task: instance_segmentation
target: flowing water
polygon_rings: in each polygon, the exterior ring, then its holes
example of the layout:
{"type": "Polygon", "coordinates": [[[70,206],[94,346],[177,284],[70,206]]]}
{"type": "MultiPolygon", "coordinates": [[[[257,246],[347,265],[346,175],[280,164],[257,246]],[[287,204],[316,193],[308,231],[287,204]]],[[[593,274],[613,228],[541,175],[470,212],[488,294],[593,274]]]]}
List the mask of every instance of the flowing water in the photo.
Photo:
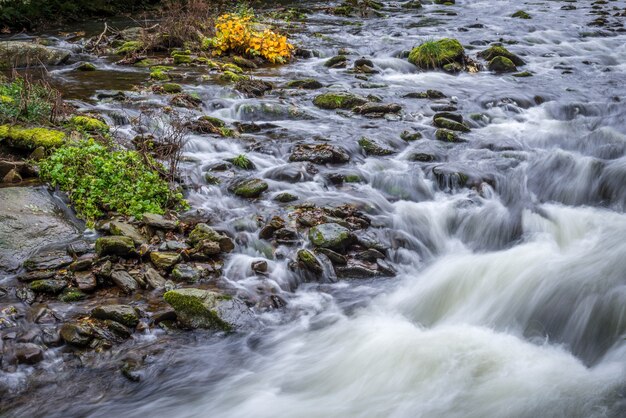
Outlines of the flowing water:
{"type": "MultiPolygon", "coordinates": [[[[626,104],[626,33],[623,28],[625,1],[592,2],[538,1],[522,5],[534,18],[526,21],[507,17],[523,4],[507,0],[461,1],[450,7],[427,4],[420,10],[408,10],[386,1],[386,18],[345,19],[318,12],[309,13],[306,25],[292,25],[294,40],[317,54],[289,65],[255,71],[255,75],[279,85],[291,79],[316,78],[333,90],[347,90],[403,105],[401,117],[375,120],[318,109],[311,104],[316,91],[277,90],[260,99],[246,99],[225,85],[201,81],[192,71],[182,84],[203,99],[202,112],[233,122],[255,122],[263,129],[240,140],[191,135],[187,148],[186,174],[195,187],[188,198],[194,208],[208,211],[215,223],[237,235],[238,248],[226,259],[224,274],[234,288],[246,293],[262,286],[277,292],[289,303],[285,308],[262,313],[263,328],[249,335],[213,336],[202,332],[156,336],[150,333],[72,369],[52,357],[47,370],[28,377],[35,382],[10,413],[16,416],[169,417],[626,417],[626,104]],[[398,273],[394,278],[303,283],[287,267],[287,258],[275,256],[257,236],[256,216],[268,218],[286,209],[268,197],[286,190],[318,205],[355,204],[370,216],[379,240],[389,246],[389,258],[398,273]],[[426,39],[455,36],[474,53],[492,42],[502,42],[525,59],[533,77],[521,78],[489,73],[450,75],[439,72],[419,72],[401,54],[426,39]],[[201,176],[208,166],[245,152],[271,187],[266,199],[246,203],[219,186],[206,185],[201,176]],[[352,162],[341,166],[318,166],[318,174],[287,160],[294,143],[325,140],[348,149],[352,162]],[[447,144],[435,140],[431,119],[437,105],[455,105],[473,127],[464,144],[447,144]],[[368,57],[380,72],[363,82],[344,70],[327,69],[322,63],[345,47],[352,58],[368,57]],[[128,382],[113,370],[128,350],[149,353],[140,383],[128,382]],[[361,135],[384,141],[398,153],[387,157],[366,157],[356,144],[361,135]],[[449,98],[434,101],[402,98],[406,93],[439,89],[449,98]],[[249,268],[250,260],[268,257],[269,278],[257,277],[249,268]],[[357,174],[362,182],[337,185],[327,180],[334,173],[357,174]],[[422,130],[425,139],[408,143],[399,138],[402,130],[422,130]],[[607,26],[589,26],[599,9],[609,11],[607,26]],[[414,153],[430,153],[434,162],[411,161],[414,153]],[[463,188],[463,177],[481,186],[463,188]]],[[[116,102],[96,101],[87,88],[90,74],[59,69],[51,76],[86,109],[97,109],[118,125],[119,135],[135,134],[116,102]]],[[[109,66],[119,81],[101,79],[95,89],[119,89],[146,73],[109,66]]],[[[158,96],[144,95],[137,103],[145,107],[162,105],[158,96]]],[[[124,114],[137,115],[138,105],[123,109],[124,114]]],[[[298,7],[319,6],[316,2],[298,2],[298,7]]]]}

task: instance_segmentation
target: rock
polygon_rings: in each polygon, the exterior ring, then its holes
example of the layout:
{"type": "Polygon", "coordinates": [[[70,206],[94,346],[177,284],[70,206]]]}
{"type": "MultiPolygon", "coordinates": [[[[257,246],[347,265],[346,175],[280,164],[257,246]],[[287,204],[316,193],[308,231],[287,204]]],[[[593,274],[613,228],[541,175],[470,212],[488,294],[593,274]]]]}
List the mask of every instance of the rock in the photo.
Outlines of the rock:
{"type": "Polygon", "coordinates": [[[94,318],[104,320],[112,320],[129,327],[134,328],[139,322],[139,317],[134,308],[128,305],[102,305],[95,308],[91,311],[91,316],[94,318]]]}
{"type": "Polygon", "coordinates": [[[372,140],[365,137],[362,137],[358,142],[359,146],[364,150],[367,155],[381,156],[385,156],[393,154],[394,152],[393,150],[383,147],[372,140]]]}
{"type": "Polygon", "coordinates": [[[208,241],[215,242],[219,244],[220,251],[225,252],[231,252],[234,248],[233,240],[225,235],[219,233],[205,223],[199,223],[190,234],[187,241],[190,245],[195,246],[203,241],[208,241]]]}
{"type": "Polygon", "coordinates": [[[517,71],[517,68],[513,62],[509,59],[501,56],[497,56],[491,60],[488,64],[488,68],[492,71],[498,73],[513,72],[517,71]]]}
{"type": "Polygon", "coordinates": [[[203,240],[196,244],[195,249],[197,254],[201,254],[209,257],[217,255],[221,253],[221,249],[219,243],[217,242],[207,240],[203,240]]]}
{"type": "Polygon", "coordinates": [[[356,259],[366,261],[372,262],[376,262],[377,259],[384,259],[385,255],[381,252],[377,250],[372,248],[358,253],[355,256],[356,259]]]}
{"type": "Polygon", "coordinates": [[[158,271],[148,266],[144,273],[144,278],[150,287],[154,289],[160,289],[164,287],[166,282],[165,278],[158,273],[158,271]]]}
{"type": "Polygon", "coordinates": [[[287,203],[295,201],[299,199],[298,196],[292,194],[287,192],[284,192],[279,194],[274,197],[274,200],[281,203],[287,203]]]}
{"type": "Polygon", "coordinates": [[[90,329],[83,325],[75,323],[65,323],[60,330],[60,336],[66,343],[74,345],[80,347],[84,347],[88,346],[93,339],[93,336],[90,329]]]}
{"type": "Polygon", "coordinates": [[[23,264],[25,269],[28,271],[41,270],[56,270],[67,266],[74,260],[66,254],[65,251],[51,251],[37,254],[25,260],[23,264]]]}
{"type": "Polygon", "coordinates": [[[441,117],[434,119],[434,125],[439,128],[456,131],[464,132],[468,132],[470,131],[469,127],[463,124],[453,120],[441,117]]]}
{"type": "Polygon", "coordinates": [[[235,85],[235,89],[245,94],[249,97],[259,97],[263,96],[266,92],[271,91],[274,87],[272,84],[266,81],[257,79],[244,79],[238,81],[235,85]]]}
{"type": "Polygon", "coordinates": [[[325,109],[331,110],[338,109],[343,109],[350,110],[358,106],[363,105],[369,101],[361,96],[346,92],[329,92],[316,96],[313,102],[315,106],[325,109]]]}
{"type": "Polygon", "coordinates": [[[312,89],[311,90],[319,89],[323,87],[322,83],[314,79],[303,79],[301,80],[295,80],[289,81],[286,85],[287,88],[312,89]]]}
{"type": "Polygon", "coordinates": [[[18,364],[25,364],[32,365],[37,363],[43,360],[43,351],[38,345],[30,343],[25,343],[21,344],[17,344],[15,348],[15,356],[18,364]]]}
{"type": "Polygon", "coordinates": [[[405,130],[400,134],[400,138],[405,141],[410,142],[418,140],[422,138],[422,134],[419,132],[411,132],[407,130],[405,130]]]}
{"type": "Polygon", "coordinates": [[[175,251],[179,252],[181,251],[188,250],[189,246],[184,242],[177,241],[171,240],[167,240],[160,245],[159,248],[160,251],[175,251]]]}
{"type": "Polygon", "coordinates": [[[11,169],[2,179],[2,183],[8,184],[19,183],[22,181],[22,177],[16,169],[11,169]]]}
{"type": "Polygon", "coordinates": [[[36,280],[40,280],[49,279],[55,276],[56,272],[52,270],[44,270],[42,271],[33,271],[24,273],[18,276],[18,280],[22,282],[31,282],[36,280]]]}
{"type": "Polygon", "coordinates": [[[290,161],[297,162],[307,161],[319,164],[336,163],[345,163],[349,161],[350,157],[348,153],[344,148],[327,144],[300,144],[295,146],[289,158],[290,161]]]}
{"type": "Polygon", "coordinates": [[[319,274],[323,273],[323,268],[320,262],[310,250],[302,249],[297,252],[297,259],[301,266],[312,273],[319,274]]]}
{"type": "Polygon", "coordinates": [[[49,47],[30,42],[20,41],[0,41],[0,70],[10,70],[14,68],[43,65],[47,67],[59,65],[64,63],[70,58],[71,54],[69,51],[58,48],[49,47]]]}
{"type": "Polygon", "coordinates": [[[115,255],[127,258],[135,255],[135,245],[132,238],[124,236],[109,236],[96,239],[95,249],[98,256],[103,257],[109,255],[115,255]]]}
{"type": "Polygon", "coordinates": [[[447,129],[438,129],[435,133],[435,138],[440,141],[447,142],[457,143],[460,142],[464,142],[455,132],[447,129]]]}
{"type": "Polygon", "coordinates": [[[150,252],[150,259],[152,262],[158,269],[167,270],[171,269],[172,267],[180,261],[180,255],[175,252],[150,252]]]}
{"type": "Polygon", "coordinates": [[[6,273],[14,271],[21,266],[22,262],[35,248],[40,248],[58,242],[68,241],[74,238],[79,234],[74,225],[61,215],[62,213],[46,188],[47,187],[18,187],[0,188],[0,250],[0,276],[6,273]]]}
{"type": "Polygon", "coordinates": [[[155,229],[172,230],[176,229],[178,226],[178,221],[165,219],[162,215],[148,213],[144,213],[142,218],[142,222],[147,225],[155,229]]]}
{"type": "Polygon", "coordinates": [[[258,66],[252,61],[248,59],[244,58],[240,56],[233,56],[232,59],[233,61],[237,66],[252,69],[256,69],[258,66]]]}
{"type": "Polygon", "coordinates": [[[511,15],[512,18],[529,19],[533,18],[526,12],[522,10],[519,10],[517,11],[511,15]]]}
{"type": "Polygon", "coordinates": [[[321,254],[322,254],[329,258],[332,264],[335,265],[346,265],[347,263],[347,257],[334,251],[327,248],[316,248],[315,252],[321,254]]]}
{"type": "Polygon", "coordinates": [[[87,295],[78,289],[74,288],[66,288],[59,297],[59,300],[65,303],[69,303],[79,301],[84,299],[87,295]]]}
{"type": "Polygon", "coordinates": [[[464,64],[465,60],[465,54],[464,49],[458,40],[449,38],[445,38],[435,41],[428,41],[413,49],[409,55],[408,60],[419,68],[426,69],[444,68],[444,65],[453,63],[460,64],[464,64]]]}
{"type": "Polygon", "coordinates": [[[430,89],[424,92],[417,92],[409,93],[403,96],[405,98],[429,99],[439,99],[446,98],[446,95],[440,91],[436,90],[432,90],[430,89]]]}
{"type": "Polygon", "coordinates": [[[265,181],[256,178],[252,178],[237,182],[231,189],[234,194],[241,197],[248,198],[255,198],[259,197],[262,193],[268,189],[268,185],[265,181]]]}
{"type": "Polygon", "coordinates": [[[86,271],[84,272],[78,272],[74,273],[74,281],[78,289],[84,292],[90,292],[96,289],[97,283],[95,275],[90,271],[86,271]]]}
{"type": "Polygon", "coordinates": [[[67,283],[63,280],[47,279],[42,280],[37,280],[30,283],[30,288],[33,292],[40,293],[49,293],[53,294],[60,293],[66,286],[67,288],[67,283]]]}
{"type": "Polygon", "coordinates": [[[164,294],[164,300],[173,307],[176,312],[178,320],[183,326],[191,328],[206,328],[226,331],[230,331],[248,326],[255,320],[251,311],[241,300],[228,296],[221,295],[215,292],[201,289],[188,288],[169,291],[164,294]]]}
{"type": "Polygon", "coordinates": [[[58,147],[62,145],[66,142],[66,135],[63,131],[44,128],[28,128],[16,125],[0,125],[0,141],[5,140],[5,144],[16,149],[26,151],[31,151],[41,147],[45,149],[49,149],[58,147]]]}
{"type": "Polygon", "coordinates": [[[95,259],[95,254],[85,254],[76,260],[69,266],[69,270],[75,272],[83,271],[87,270],[91,268],[95,259]]]}
{"type": "Polygon", "coordinates": [[[125,293],[132,293],[138,289],[138,283],[130,274],[123,270],[116,270],[111,273],[111,279],[115,285],[119,288],[125,293]]]}
{"type": "Polygon", "coordinates": [[[267,261],[263,260],[258,260],[251,263],[251,268],[255,273],[260,274],[266,273],[268,269],[268,265],[267,261]]]}
{"type": "Polygon", "coordinates": [[[139,245],[143,244],[147,242],[143,235],[139,231],[138,229],[131,225],[127,223],[116,221],[112,221],[114,222],[110,222],[110,232],[112,235],[119,236],[127,237],[132,239],[135,245],[139,245]]]}
{"type": "Polygon", "coordinates": [[[525,61],[518,56],[512,53],[504,47],[500,46],[492,46],[485,50],[478,53],[477,55],[485,60],[490,61],[499,56],[507,58],[512,61],[514,65],[519,66],[525,65],[525,61]]]}
{"type": "Polygon", "coordinates": [[[97,68],[93,63],[87,62],[81,62],[76,68],[76,70],[86,72],[90,72],[95,71],[98,69],[97,68]]]}
{"type": "Polygon", "coordinates": [[[343,68],[347,66],[347,62],[348,60],[346,56],[344,55],[337,55],[327,60],[324,64],[325,67],[332,68],[343,68]]]}
{"type": "Polygon", "coordinates": [[[389,104],[386,104],[369,102],[357,107],[353,109],[354,112],[359,114],[366,115],[382,117],[386,114],[391,113],[397,113],[401,111],[402,107],[398,104],[393,103],[389,104]]]}
{"type": "Polygon", "coordinates": [[[91,251],[92,251],[92,247],[87,242],[83,240],[79,240],[68,244],[67,249],[68,254],[74,257],[79,257],[91,251]]]}
{"type": "Polygon", "coordinates": [[[336,251],[342,252],[354,242],[354,236],[348,229],[336,223],[326,223],[311,228],[309,231],[309,239],[314,246],[318,247],[327,248],[336,251]]]}
{"type": "Polygon", "coordinates": [[[335,271],[337,275],[337,277],[341,278],[362,279],[375,277],[379,276],[378,270],[362,264],[356,263],[351,263],[346,266],[341,266],[335,267],[335,271]]]}
{"type": "Polygon", "coordinates": [[[198,271],[190,265],[181,263],[181,264],[176,265],[172,271],[171,275],[174,280],[180,282],[184,282],[193,283],[198,280],[200,275],[198,271]]]}

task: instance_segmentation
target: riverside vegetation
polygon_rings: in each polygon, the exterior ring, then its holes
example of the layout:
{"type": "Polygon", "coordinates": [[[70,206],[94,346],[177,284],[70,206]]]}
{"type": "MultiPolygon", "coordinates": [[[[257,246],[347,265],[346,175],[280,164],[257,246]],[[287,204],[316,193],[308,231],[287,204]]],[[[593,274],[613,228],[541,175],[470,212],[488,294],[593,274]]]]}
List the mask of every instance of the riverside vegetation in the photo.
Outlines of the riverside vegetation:
{"type": "MultiPolygon", "coordinates": [[[[15,206],[0,210],[0,232],[17,239],[0,239],[0,329],[9,336],[0,343],[0,372],[14,376],[21,384],[10,388],[3,386],[13,405],[2,405],[0,411],[29,411],[28,380],[105,364],[102,374],[112,374],[130,385],[158,378],[151,363],[170,348],[198,339],[227,345],[250,335],[244,350],[257,350],[256,331],[270,332],[292,322],[350,322],[373,296],[390,290],[391,298],[403,299],[385,284],[414,276],[438,257],[508,251],[549,222],[552,208],[540,209],[531,228],[521,208],[560,200],[571,203],[559,187],[540,187],[546,172],[515,133],[529,112],[558,112],[541,104],[555,100],[552,93],[518,93],[540,77],[534,49],[480,23],[455,24],[464,12],[462,1],[381,2],[370,0],[253,8],[249,4],[190,0],[182,2],[12,2],[0,22],[6,33],[43,25],[42,16],[59,13],[66,22],[83,13],[101,17],[129,12],[141,17],[118,28],[110,20],[86,34],[81,30],[55,37],[0,38],[0,196],[10,196],[15,206]],[[336,321],[333,315],[339,305],[348,321],[336,321]],[[475,79],[484,91],[468,98],[475,79]],[[370,39],[374,53],[352,39],[370,39]],[[386,18],[397,19],[400,29],[389,28],[386,18]],[[444,23],[455,30],[435,30],[444,23]]],[[[596,176],[598,195],[589,192],[591,206],[620,207],[619,169],[600,158],[587,170],[596,176]]],[[[506,24],[527,26],[542,18],[538,9],[500,11],[506,24]]],[[[608,30],[619,16],[604,15],[588,25],[608,30]]],[[[559,154],[546,165],[566,168],[572,162],[559,154]]],[[[420,295],[416,313],[438,298],[420,295]]],[[[565,76],[574,70],[558,62],[551,69],[565,76]]],[[[606,332],[612,342],[620,332],[618,320],[606,332]]],[[[590,350],[571,344],[585,363],[590,350]]],[[[620,152],[617,139],[600,155],[620,152]]],[[[440,313],[419,317],[420,328],[440,313]]],[[[565,119],[581,109],[567,109],[565,119]]],[[[480,288],[479,278],[466,286],[480,288]]]]}

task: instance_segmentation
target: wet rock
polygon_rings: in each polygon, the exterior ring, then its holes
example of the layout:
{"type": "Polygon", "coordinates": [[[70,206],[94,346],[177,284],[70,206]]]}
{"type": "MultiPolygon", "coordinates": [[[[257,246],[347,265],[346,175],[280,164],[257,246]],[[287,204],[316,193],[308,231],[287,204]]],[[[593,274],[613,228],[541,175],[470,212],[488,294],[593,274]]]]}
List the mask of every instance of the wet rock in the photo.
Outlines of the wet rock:
{"type": "Polygon", "coordinates": [[[497,57],[502,57],[506,58],[512,62],[516,66],[521,66],[525,64],[524,60],[518,56],[512,53],[504,47],[500,46],[493,46],[478,53],[478,56],[488,61],[490,61],[497,57]]]}
{"type": "Polygon", "coordinates": [[[59,295],[59,300],[66,303],[76,302],[85,299],[87,295],[80,290],[75,288],[65,288],[60,296],[59,295]]]}
{"type": "Polygon", "coordinates": [[[164,277],[156,270],[148,266],[144,273],[144,278],[150,287],[154,289],[160,289],[165,287],[166,281],[164,277]]]}
{"type": "Polygon", "coordinates": [[[375,277],[379,276],[378,270],[362,264],[350,263],[345,266],[339,266],[335,267],[335,272],[339,278],[362,279],[375,277]]]}
{"type": "Polygon", "coordinates": [[[132,239],[135,245],[140,245],[146,243],[146,239],[137,228],[127,223],[115,221],[111,221],[110,224],[110,232],[112,235],[119,236],[127,237],[132,239]]]}
{"type": "Polygon", "coordinates": [[[309,231],[309,239],[314,246],[318,247],[327,248],[336,251],[343,252],[350,245],[354,242],[354,235],[346,228],[336,223],[326,223],[311,228],[309,231]]]}
{"type": "Polygon", "coordinates": [[[327,248],[316,248],[315,251],[317,253],[322,254],[327,257],[330,260],[333,265],[346,265],[347,261],[347,257],[334,251],[327,248]]]}
{"type": "Polygon", "coordinates": [[[91,331],[88,327],[77,323],[65,323],[60,330],[60,336],[66,343],[80,347],[87,347],[92,342],[93,338],[91,331]]]}
{"type": "Polygon", "coordinates": [[[438,129],[435,133],[435,138],[440,141],[445,142],[457,143],[462,142],[466,142],[458,136],[455,132],[447,129],[438,129]]]}
{"type": "Polygon", "coordinates": [[[408,60],[419,68],[426,69],[430,69],[443,68],[447,65],[457,65],[462,69],[465,62],[465,54],[464,49],[458,40],[449,38],[444,38],[439,40],[428,41],[414,48],[409,55],[408,60]]]}
{"type": "Polygon", "coordinates": [[[133,239],[125,236],[108,236],[99,238],[96,240],[95,249],[98,256],[103,257],[109,255],[115,255],[127,258],[132,257],[135,253],[135,245],[133,239]]]}
{"type": "Polygon", "coordinates": [[[178,320],[183,326],[190,328],[206,328],[226,331],[230,331],[250,325],[254,320],[254,316],[248,307],[241,300],[228,296],[221,295],[215,292],[201,289],[189,288],[169,291],[164,294],[164,300],[173,307],[176,312],[178,320]]]}
{"type": "Polygon", "coordinates": [[[92,247],[84,240],[80,240],[70,243],[67,247],[67,253],[74,257],[78,257],[91,251],[92,251],[92,247]]]}
{"type": "Polygon", "coordinates": [[[298,196],[292,194],[287,192],[286,192],[278,194],[274,198],[274,200],[281,203],[287,203],[295,201],[299,199],[298,196]]]}
{"type": "Polygon", "coordinates": [[[56,273],[54,270],[45,270],[41,271],[36,271],[26,272],[18,276],[18,280],[22,282],[30,282],[38,280],[50,279],[54,277],[56,273]]]}
{"type": "Polygon", "coordinates": [[[274,233],[274,237],[280,245],[281,244],[288,245],[292,245],[296,243],[298,239],[298,234],[296,230],[289,228],[281,228],[274,233]]]}
{"type": "Polygon", "coordinates": [[[181,264],[176,265],[172,271],[171,275],[173,280],[180,282],[194,283],[200,278],[200,274],[195,268],[190,265],[181,263],[181,264]]]}
{"type": "Polygon", "coordinates": [[[18,299],[26,304],[30,304],[29,305],[33,303],[35,299],[35,295],[33,291],[26,287],[19,287],[15,289],[15,294],[18,299]]]}
{"type": "Polygon", "coordinates": [[[256,79],[244,79],[238,81],[235,85],[235,89],[243,93],[249,97],[261,97],[267,92],[273,90],[273,85],[270,83],[262,80],[256,79]]]}
{"type": "Polygon", "coordinates": [[[87,62],[81,62],[76,68],[77,71],[90,72],[95,71],[98,69],[97,68],[93,63],[87,62]]]}
{"type": "Polygon", "coordinates": [[[91,268],[95,260],[95,254],[84,254],[77,259],[69,266],[69,270],[75,272],[83,271],[87,270],[91,268]]]}
{"type": "Polygon", "coordinates": [[[47,251],[33,256],[24,261],[24,268],[29,271],[38,270],[56,270],[67,266],[74,260],[66,254],[65,251],[47,251]]]}
{"type": "Polygon", "coordinates": [[[510,16],[514,18],[527,19],[531,19],[532,17],[526,12],[522,10],[519,10],[517,11],[510,16]]]}
{"type": "Polygon", "coordinates": [[[393,154],[395,151],[384,147],[380,145],[375,141],[365,137],[362,137],[358,142],[359,146],[364,150],[367,155],[380,156],[385,156],[393,154]]]}
{"type": "Polygon", "coordinates": [[[81,271],[74,273],[74,281],[78,289],[84,292],[91,292],[96,289],[97,285],[96,276],[90,271],[81,271]]]}
{"type": "Polygon", "coordinates": [[[31,42],[17,41],[0,41],[0,70],[9,70],[16,68],[42,65],[47,67],[59,65],[64,63],[70,58],[71,54],[69,51],[58,48],[49,47],[31,42]]]}
{"type": "Polygon", "coordinates": [[[424,92],[412,92],[404,95],[403,97],[405,98],[428,99],[440,99],[448,97],[443,93],[441,91],[429,89],[430,90],[428,90],[424,92]]]}
{"type": "Polygon", "coordinates": [[[42,280],[37,280],[30,283],[30,288],[33,292],[40,293],[45,293],[56,294],[61,292],[67,285],[66,281],[62,280],[48,279],[42,280]]]}
{"type": "Polygon", "coordinates": [[[332,68],[345,68],[347,65],[348,58],[344,55],[337,55],[327,60],[324,64],[325,67],[332,68]]]}
{"type": "Polygon", "coordinates": [[[263,260],[258,260],[251,263],[251,268],[255,273],[260,274],[266,273],[268,269],[268,265],[267,261],[263,260]]]}
{"type": "Polygon", "coordinates": [[[323,273],[323,268],[320,262],[310,250],[302,249],[297,252],[297,259],[301,266],[305,269],[313,273],[318,274],[323,273]]]}
{"type": "Polygon", "coordinates": [[[517,68],[513,62],[509,59],[501,56],[497,56],[491,60],[488,64],[488,68],[492,71],[498,73],[513,72],[517,71],[517,68]]]}
{"type": "Polygon", "coordinates": [[[406,130],[400,134],[400,138],[405,141],[410,142],[418,140],[422,138],[422,134],[419,132],[413,132],[406,130]]]}
{"type": "Polygon", "coordinates": [[[147,225],[151,227],[156,229],[169,230],[175,230],[178,226],[178,221],[174,220],[170,220],[165,218],[161,215],[148,213],[144,213],[142,218],[142,222],[147,225]]]}
{"type": "Polygon", "coordinates": [[[189,247],[186,243],[178,241],[170,240],[168,240],[164,242],[159,246],[159,251],[174,251],[178,252],[183,251],[189,249],[189,247]]]}
{"type": "Polygon", "coordinates": [[[206,240],[204,240],[195,245],[195,255],[197,256],[198,254],[209,257],[217,255],[221,253],[221,249],[219,243],[217,242],[206,240]]]}
{"type": "Polygon", "coordinates": [[[11,169],[2,179],[2,183],[9,184],[19,183],[23,180],[21,176],[17,170],[15,169],[11,169]]]}
{"type": "Polygon", "coordinates": [[[139,317],[134,308],[128,305],[102,305],[95,308],[91,311],[91,317],[103,320],[111,320],[127,326],[133,328],[139,323],[139,317]]]}
{"type": "Polygon", "coordinates": [[[255,178],[247,179],[238,182],[230,189],[235,195],[246,198],[255,198],[259,197],[262,193],[268,189],[268,184],[264,181],[260,179],[255,178]]]}
{"type": "Polygon", "coordinates": [[[111,273],[111,279],[113,283],[125,293],[130,294],[138,289],[138,284],[136,280],[127,272],[123,270],[116,270],[111,273]]]}
{"type": "Polygon", "coordinates": [[[376,262],[377,259],[381,259],[385,258],[385,255],[381,252],[377,250],[372,248],[373,249],[368,249],[359,253],[358,252],[355,256],[356,259],[361,260],[372,262],[376,262]]]}
{"type": "Polygon", "coordinates": [[[150,258],[151,262],[159,269],[164,270],[168,270],[172,268],[176,264],[180,261],[180,255],[175,252],[150,252],[150,258]]]}
{"type": "Polygon", "coordinates": [[[15,356],[18,364],[25,364],[32,365],[37,363],[43,360],[43,350],[38,345],[30,343],[26,343],[22,344],[17,344],[15,348],[15,356]]]}
{"type": "Polygon", "coordinates": [[[360,114],[365,115],[372,117],[384,117],[385,114],[393,113],[397,113],[401,111],[402,107],[398,104],[392,103],[388,104],[376,103],[370,102],[354,108],[353,111],[360,114]]]}
{"type": "Polygon", "coordinates": [[[443,117],[436,117],[433,122],[436,127],[454,131],[466,132],[470,131],[469,127],[462,123],[443,117]]]}
{"type": "Polygon", "coordinates": [[[286,85],[287,88],[312,89],[311,90],[319,89],[323,87],[322,83],[314,79],[303,79],[301,80],[295,80],[289,81],[286,85]]]}
{"type": "Polygon", "coordinates": [[[316,96],[313,102],[317,107],[330,110],[341,109],[349,110],[362,105],[369,101],[365,98],[358,95],[346,92],[329,92],[316,96]]]}
{"type": "Polygon", "coordinates": [[[180,93],[175,95],[171,98],[170,103],[173,106],[186,108],[191,109],[199,107],[202,103],[201,99],[193,95],[185,93],[180,93]]]}
{"type": "Polygon", "coordinates": [[[347,151],[341,147],[325,144],[300,144],[295,146],[289,158],[291,161],[298,162],[307,161],[319,164],[336,163],[345,163],[349,161],[350,157],[347,151]]]}
{"type": "Polygon", "coordinates": [[[231,252],[234,248],[234,243],[230,238],[223,234],[217,232],[205,223],[199,223],[189,235],[187,242],[194,247],[203,241],[208,241],[218,243],[220,251],[225,252],[231,252]]]}

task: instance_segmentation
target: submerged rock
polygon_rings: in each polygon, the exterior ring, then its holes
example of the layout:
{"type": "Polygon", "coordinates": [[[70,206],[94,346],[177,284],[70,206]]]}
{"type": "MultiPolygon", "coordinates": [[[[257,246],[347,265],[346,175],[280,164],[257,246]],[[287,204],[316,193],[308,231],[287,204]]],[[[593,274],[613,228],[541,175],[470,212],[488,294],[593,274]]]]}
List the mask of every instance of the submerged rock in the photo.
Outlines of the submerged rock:
{"type": "Polygon", "coordinates": [[[500,46],[492,46],[485,50],[478,53],[478,56],[488,61],[490,61],[499,56],[504,57],[508,59],[517,66],[521,66],[525,64],[524,60],[518,56],[512,53],[504,47],[500,46]]]}
{"type": "Polygon", "coordinates": [[[164,300],[173,307],[176,312],[178,320],[183,326],[190,328],[205,328],[226,331],[232,331],[249,325],[254,321],[254,316],[250,309],[239,299],[206,290],[193,288],[171,290],[164,294],[164,300]]]}

